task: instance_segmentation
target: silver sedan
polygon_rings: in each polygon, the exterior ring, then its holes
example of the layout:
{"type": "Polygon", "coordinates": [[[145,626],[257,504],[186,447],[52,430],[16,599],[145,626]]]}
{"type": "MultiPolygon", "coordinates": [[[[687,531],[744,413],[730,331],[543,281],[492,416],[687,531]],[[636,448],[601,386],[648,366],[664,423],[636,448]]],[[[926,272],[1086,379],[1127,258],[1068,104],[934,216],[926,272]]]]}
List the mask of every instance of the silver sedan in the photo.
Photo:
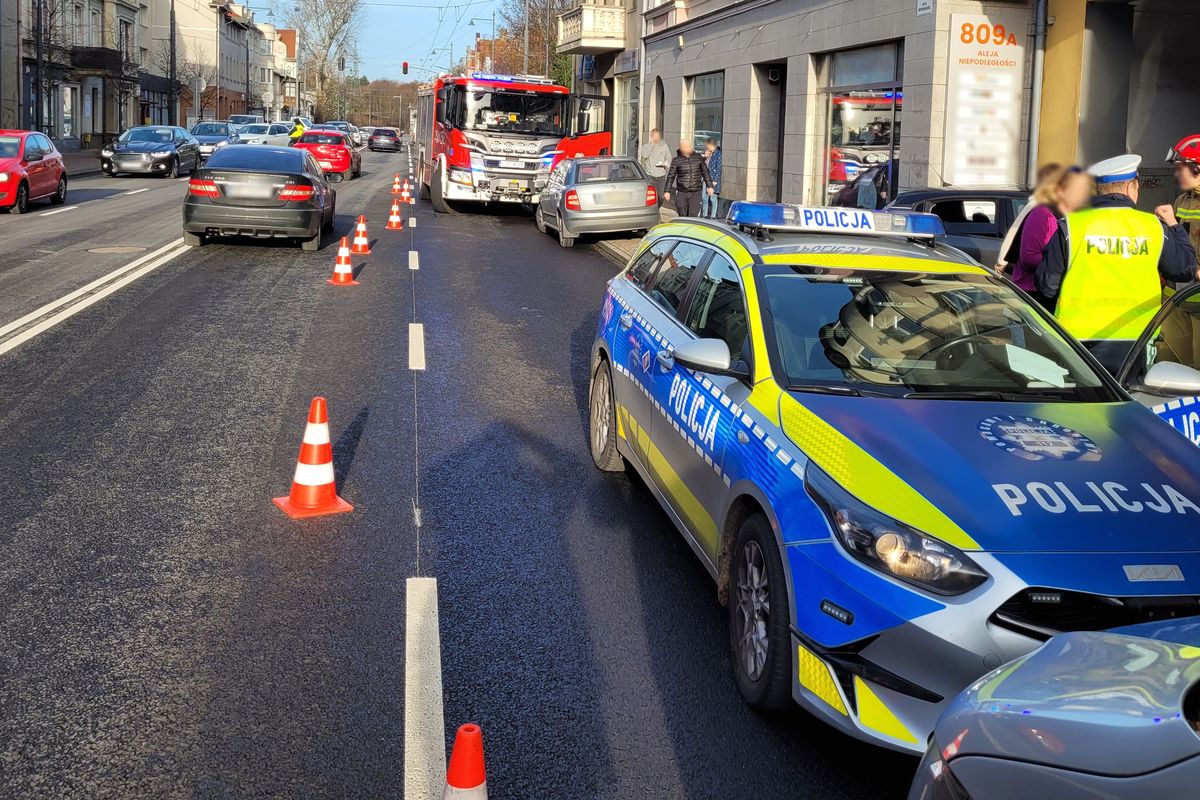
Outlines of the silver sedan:
{"type": "Polygon", "coordinates": [[[635,160],[631,158],[606,156],[564,160],[553,169],[535,211],[535,221],[540,231],[555,230],[562,247],[572,247],[579,235],[647,230],[660,222],[657,192],[635,160]]]}

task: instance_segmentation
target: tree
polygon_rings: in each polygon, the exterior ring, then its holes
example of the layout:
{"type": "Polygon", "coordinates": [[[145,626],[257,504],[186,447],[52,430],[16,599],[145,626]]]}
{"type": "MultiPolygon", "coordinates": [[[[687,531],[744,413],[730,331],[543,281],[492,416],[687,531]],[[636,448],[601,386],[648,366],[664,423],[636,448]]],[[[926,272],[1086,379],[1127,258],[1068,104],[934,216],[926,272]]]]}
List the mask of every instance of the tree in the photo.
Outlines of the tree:
{"type": "MultiPolygon", "coordinates": [[[[203,45],[193,43],[189,46],[186,39],[178,37],[176,48],[176,74],[180,87],[180,103],[185,108],[197,108],[197,117],[203,117],[206,109],[212,109],[215,113],[217,93],[217,72],[215,63],[209,63],[207,51],[203,45]],[[198,103],[192,95],[192,87],[199,81],[205,84],[198,103]]],[[[157,44],[154,54],[154,59],[164,72],[169,74],[170,60],[170,42],[162,39],[157,44]]]]}
{"type": "Polygon", "coordinates": [[[569,85],[572,72],[572,60],[569,55],[556,55],[557,17],[573,7],[573,0],[504,0],[497,13],[504,26],[496,35],[514,41],[515,47],[498,47],[496,61],[503,66],[505,72],[522,72],[525,60],[524,41],[527,1],[529,14],[529,51],[528,55],[529,71],[536,74],[545,74],[559,83],[569,85]],[[546,63],[547,43],[549,55],[549,70],[546,63]]]}
{"type": "Polygon", "coordinates": [[[305,75],[313,80],[308,85],[314,87],[322,114],[327,115],[336,108],[336,103],[343,97],[341,81],[333,79],[338,58],[345,58],[349,65],[357,61],[357,37],[364,20],[363,0],[293,0],[287,17],[289,26],[297,29],[300,46],[299,58],[304,65],[305,75]]]}

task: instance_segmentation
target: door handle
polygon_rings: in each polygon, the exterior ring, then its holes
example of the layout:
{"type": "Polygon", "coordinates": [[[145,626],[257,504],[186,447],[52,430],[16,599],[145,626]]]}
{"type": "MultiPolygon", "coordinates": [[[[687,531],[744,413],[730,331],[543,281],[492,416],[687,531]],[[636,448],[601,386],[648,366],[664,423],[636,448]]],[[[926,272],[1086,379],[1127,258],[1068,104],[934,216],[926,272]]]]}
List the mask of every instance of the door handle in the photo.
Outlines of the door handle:
{"type": "Polygon", "coordinates": [[[633,323],[633,318],[632,314],[627,312],[620,315],[619,320],[620,326],[624,329],[629,329],[633,323]]]}
{"type": "Polygon", "coordinates": [[[671,371],[674,367],[675,361],[674,363],[673,351],[661,350],[656,355],[657,361],[664,372],[671,371]]]}

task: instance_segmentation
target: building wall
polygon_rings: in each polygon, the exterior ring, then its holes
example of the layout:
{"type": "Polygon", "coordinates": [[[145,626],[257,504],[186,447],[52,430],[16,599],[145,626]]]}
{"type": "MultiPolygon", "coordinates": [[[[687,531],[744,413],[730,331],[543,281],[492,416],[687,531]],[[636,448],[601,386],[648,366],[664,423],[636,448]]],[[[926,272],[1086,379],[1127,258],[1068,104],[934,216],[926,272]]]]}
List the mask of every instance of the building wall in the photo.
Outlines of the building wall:
{"type": "Polygon", "coordinates": [[[15,128],[20,124],[20,96],[21,50],[18,20],[19,0],[0,0],[0,127],[15,128]]]}
{"type": "MultiPolygon", "coordinates": [[[[946,93],[951,14],[1022,11],[1023,5],[975,0],[938,0],[933,13],[917,14],[913,0],[856,0],[847,3],[824,0],[793,0],[786,2],[751,0],[732,9],[726,0],[703,0],[686,8],[687,21],[646,38],[642,96],[652,110],[655,81],[663,81],[664,137],[672,142],[690,134],[687,77],[724,70],[724,196],[756,199],[819,202],[824,168],[825,137],[817,71],[819,54],[892,41],[904,41],[900,187],[940,185],[944,145],[946,93]],[[772,163],[774,132],[763,127],[768,105],[778,103],[772,89],[762,81],[762,69],[770,64],[785,67],[782,176],[772,163]]],[[[654,115],[644,115],[646,131],[654,115]]]]}

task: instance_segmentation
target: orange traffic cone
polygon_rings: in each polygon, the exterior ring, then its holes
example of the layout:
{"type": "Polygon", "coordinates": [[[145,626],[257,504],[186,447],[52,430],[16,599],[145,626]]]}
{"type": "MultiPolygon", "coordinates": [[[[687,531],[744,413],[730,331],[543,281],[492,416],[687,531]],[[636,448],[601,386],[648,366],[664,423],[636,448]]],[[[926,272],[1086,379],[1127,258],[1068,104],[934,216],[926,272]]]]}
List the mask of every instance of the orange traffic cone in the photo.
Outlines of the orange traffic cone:
{"type": "Polygon", "coordinates": [[[326,282],[335,285],[357,285],[358,283],[354,278],[350,255],[350,251],[346,237],[342,236],[335,261],[335,268],[332,277],[326,282]]]}
{"type": "Polygon", "coordinates": [[[404,203],[412,204],[413,201],[411,196],[410,191],[406,182],[402,189],[400,196],[400,201],[404,203]]]}
{"type": "Polygon", "coordinates": [[[463,724],[458,730],[447,770],[443,800],[487,800],[487,790],[481,728],[476,723],[463,724]]]}
{"type": "Polygon", "coordinates": [[[371,253],[367,231],[365,216],[359,215],[350,253],[357,255],[368,255],[371,253]]]}
{"type": "Polygon", "coordinates": [[[353,507],[336,494],[332,452],[325,397],[317,396],[311,401],[309,413],[290,493],[286,496],[273,498],[273,502],[293,519],[352,511],[353,507]]]}
{"type": "Polygon", "coordinates": [[[399,202],[394,200],[392,204],[388,220],[385,229],[392,230],[403,230],[404,228],[402,219],[399,210],[399,202]]]}
{"type": "Polygon", "coordinates": [[[401,179],[399,173],[395,173],[394,178],[393,184],[391,192],[394,195],[399,195],[401,192],[401,179]]]}

